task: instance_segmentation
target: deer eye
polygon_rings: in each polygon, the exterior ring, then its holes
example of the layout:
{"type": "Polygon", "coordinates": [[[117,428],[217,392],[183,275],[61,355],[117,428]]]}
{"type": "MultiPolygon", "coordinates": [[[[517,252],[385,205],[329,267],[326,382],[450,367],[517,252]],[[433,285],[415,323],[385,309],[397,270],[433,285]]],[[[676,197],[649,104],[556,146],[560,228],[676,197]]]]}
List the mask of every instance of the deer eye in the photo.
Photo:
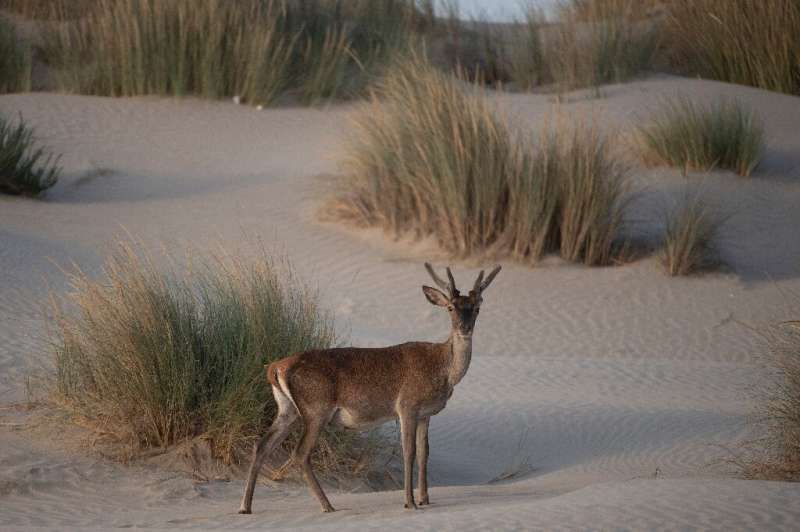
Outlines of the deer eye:
{"type": "Polygon", "coordinates": [[[454,309],[455,308],[451,305],[448,305],[447,309],[449,310],[447,311],[453,311],[454,309]]]}

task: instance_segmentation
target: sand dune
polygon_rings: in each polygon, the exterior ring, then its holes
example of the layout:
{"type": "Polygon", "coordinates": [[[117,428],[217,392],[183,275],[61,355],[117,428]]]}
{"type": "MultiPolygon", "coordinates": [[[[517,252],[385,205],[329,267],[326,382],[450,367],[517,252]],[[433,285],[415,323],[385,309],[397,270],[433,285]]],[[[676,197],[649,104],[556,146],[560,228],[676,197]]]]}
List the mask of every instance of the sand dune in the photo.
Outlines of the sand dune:
{"type": "MultiPolygon", "coordinates": [[[[289,528],[474,530],[507,528],[576,529],[793,529],[800,518],[800,485],[739,480],[723,460],[730,449],[755,435],[747,417],[754,406],[748,390],[763,380],[757,337],[739,322],[758,324],[793,316],[788,290],[800,291],[800,108],[796,98],[715,82],[659,77],[604,89],[604,98],[589,99],[576,92],[560,110],[569,118],[594,114],[609,130],[621,131],[651,110],[664,94],[684,93],[710,100],[733,96],[747,102],[765,121],[769,148],[762,170],[749,180],[718,171],[701,179],[705,195],[730,218],[724,230],[722,255],[730,267],[724,272],[691,279],[667,279],[652,257],[624,267],[589,269],[550,259],[536,269],[508,262],[486,298],[477,332],[473,364],[445,411],[431,421],[431,507],[413,514],[403,510],[401,492],[349,493],[328,488],[338,513],[323,516],[304,486],[286,483],[257,487],[253,516],[236,516],[242,481],[197,483],[187,476],[147,467],[109,464],[88,453],[62,450],[57,441],[10,426],[22,417],[9,408],[0,415],[0,527],[6,529],[47,528],[289,528]]],[[[317,221],[315,212],[337,169],[337,152],[355,104],[322,109],[286,108],[260,111],[223,102],[143,98],[113,99],[51,94],[0,95],[0,114],[23,114],[47,146],[63,154],[64,178],[40,202],[0,196],[0,403],[24,400],[26,375],[49,361],[41,314],[48,286],[62,292],[66,286],[59,268],[73,262],[95,272],[108,246],[128,230],[150,246],[247,248],[257,239],[291,259],[302,277],[320,288],[323,305],[335,311],[339,327],[355,345],[376,346],[415,338],[437,340],[447,334],[446,318],[424,300],[418,286],[427,280],[421,261],[431,256],[429,246],[390,242],[373,233],[357,233],[317,221]]],[[[633,229],[647,236],[658,232],[661,210],[687,183],[674,170],[633,168],[633,178],[642,191],[631,219],[633,229]]],[[[535,128],[554,105],[547,95],[491,95],[520,128],[535,128]]],[[[478,270],[473,263],[455,265],[456,278],[470,281],[478,270]]]]}

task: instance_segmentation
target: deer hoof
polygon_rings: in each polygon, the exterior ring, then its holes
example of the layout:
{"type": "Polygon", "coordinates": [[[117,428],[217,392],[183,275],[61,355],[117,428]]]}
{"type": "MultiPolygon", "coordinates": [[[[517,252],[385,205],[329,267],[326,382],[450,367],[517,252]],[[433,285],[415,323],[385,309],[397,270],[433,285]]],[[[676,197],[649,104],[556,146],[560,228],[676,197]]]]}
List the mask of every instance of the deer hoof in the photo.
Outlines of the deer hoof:
{"type": "Polygon", "coordinates": [[[249,509],[246,509],[242,508],[238,510],[238,514],[250,514],[253,512],[249,509]]]}
{"type": "Polygon", "coordinates": [[[423,506],[430,505],[430,502],[428,498],[427,497],[420,499],[420,500],[418,504],[419,506],[423,506]]]}
{"type": "Polygon", "coordinates": [[[323,507],[322,511],[325,513],[330,513],[335,512],[335,510],[331,505],[327,505],[329,506],[323,507]]]}
{"type": "Polygon", "coordinates": [[[412,503],[407,503],[404,505],[405,509],[416,510],[418,509],[416,504],[412,503]]]}

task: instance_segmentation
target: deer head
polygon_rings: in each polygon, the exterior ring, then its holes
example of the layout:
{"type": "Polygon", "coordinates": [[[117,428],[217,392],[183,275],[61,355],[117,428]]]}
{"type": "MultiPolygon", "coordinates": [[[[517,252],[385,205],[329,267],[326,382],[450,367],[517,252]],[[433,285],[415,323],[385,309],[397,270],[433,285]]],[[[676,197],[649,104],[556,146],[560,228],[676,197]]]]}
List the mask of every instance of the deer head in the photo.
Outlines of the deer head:
{"type": "Polygon", "coordinates": [[[429,263],[425,263],[425,267],[436,284],[444,291],[428,286],[421,287],[428,301],[434,305],[446,308],[450,316],[453,332],[464,337],[468,337],[472,334],[482,301],[482,293],[491,283],[500,270],[500,266],[495,267],[484,280],[484,270],[481,271],[468,295],[461,295],[456,286],[455,280],[449,267],[445,268],[448,279],[447,283],[437,275],[429,263]]]}

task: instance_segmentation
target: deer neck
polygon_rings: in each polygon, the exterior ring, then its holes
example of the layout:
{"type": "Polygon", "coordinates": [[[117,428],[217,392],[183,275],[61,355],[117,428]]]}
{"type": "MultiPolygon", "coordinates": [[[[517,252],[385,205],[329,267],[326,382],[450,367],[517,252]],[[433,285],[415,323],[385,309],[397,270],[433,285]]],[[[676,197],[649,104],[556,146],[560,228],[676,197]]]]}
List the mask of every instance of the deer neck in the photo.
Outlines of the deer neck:
{"type": "Polygon", "coordinates": [[[448,382],[452,388],[462,380],[466,373],[470,364],[472,351],[472,336],[465,337],[453,331],[445,345],[449,351],[450,359],[448,371],[448,382]]]}

